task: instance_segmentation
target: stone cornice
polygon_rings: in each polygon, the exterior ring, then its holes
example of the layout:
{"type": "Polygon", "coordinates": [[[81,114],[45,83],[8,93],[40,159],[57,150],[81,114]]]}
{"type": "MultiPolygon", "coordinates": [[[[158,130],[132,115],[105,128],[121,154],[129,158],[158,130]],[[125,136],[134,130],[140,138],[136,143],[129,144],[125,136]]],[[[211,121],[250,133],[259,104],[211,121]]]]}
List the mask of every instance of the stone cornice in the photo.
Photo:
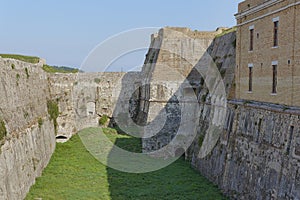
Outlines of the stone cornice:
{"type": "MultiPolygon", "coordinates": [[[[290,4],[286,6],[276,10],[260,16],[250,20],[246,21],[242,23],[236,25],[239,26],[244,25],[252,22],[263,18],[273,14],[277,13],[281,11],[289,8],[300,4],[300,1],[296,1],[295,3],[290,4]]],[[[260,5],[261,6],[265,5],[265,7],[260,7],[260,9],[258,10],[254,10],[254,8],[245,12],[236,14],[236,19],[240,19],[240,18],[250,14],[252,14],[261,10],[269,7],[275,4],[276,3],[283,1],[284,0],[273,0],[275,1],[271,1],[268,3],[273,2],[273,4],[268,4],[268,6],[264,4],[260,5]]]]}
{"type": "Polygon", "coordinates": [[[236,19],[239,19],[243,17],[248,15],[253,14],[267,8],[283,1],[285,0],[270,0],[272,1],[268,1],[254,7],[245,11],[235,14],[236,19]]]}

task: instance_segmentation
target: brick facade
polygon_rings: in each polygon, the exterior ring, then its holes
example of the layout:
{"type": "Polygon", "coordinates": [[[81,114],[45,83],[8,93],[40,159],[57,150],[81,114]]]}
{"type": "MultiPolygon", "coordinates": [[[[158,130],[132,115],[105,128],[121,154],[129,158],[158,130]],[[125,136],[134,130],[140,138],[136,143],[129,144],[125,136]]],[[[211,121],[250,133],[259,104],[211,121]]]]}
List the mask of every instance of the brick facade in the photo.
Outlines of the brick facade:
{"type": "Polygon", "coordinates": [[[283,104],[296,106],[300,106],[300,14],[300,0],[269,0],[265,1],[251,0],[247,0],[239,4],[239,9],[236,15],[237,23],[237,41],[236,92],[236,98],[283,104]],[[251,51],[251,39],[253,42],[253,48],[251,51]],[[274,32],[277,26],[277,34],[274,32]]]}

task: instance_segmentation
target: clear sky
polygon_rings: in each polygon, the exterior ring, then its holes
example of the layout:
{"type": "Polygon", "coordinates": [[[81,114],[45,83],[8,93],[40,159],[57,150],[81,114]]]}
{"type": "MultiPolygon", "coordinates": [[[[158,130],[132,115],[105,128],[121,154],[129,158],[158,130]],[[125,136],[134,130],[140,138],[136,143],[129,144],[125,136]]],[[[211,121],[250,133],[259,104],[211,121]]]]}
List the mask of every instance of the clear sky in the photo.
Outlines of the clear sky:
{"type": "Polygon", "coordinates": [[[198,30],[214,30],[220,26],[225,26],[230,27],[235,25],[235,20],[234,15],[237,11],[237,5],[241,0],[237,1],[219,0],[153,0],[149,1],[139,0],[84,0],[28,0],[24,1],[20,0],[0,0],[0,53],[12,53],[38,56],[46,59],[48,64],[79,67],[92,49],[109,37],[123,31],[136,28],[174,26],[187,27],[198,30]]]}

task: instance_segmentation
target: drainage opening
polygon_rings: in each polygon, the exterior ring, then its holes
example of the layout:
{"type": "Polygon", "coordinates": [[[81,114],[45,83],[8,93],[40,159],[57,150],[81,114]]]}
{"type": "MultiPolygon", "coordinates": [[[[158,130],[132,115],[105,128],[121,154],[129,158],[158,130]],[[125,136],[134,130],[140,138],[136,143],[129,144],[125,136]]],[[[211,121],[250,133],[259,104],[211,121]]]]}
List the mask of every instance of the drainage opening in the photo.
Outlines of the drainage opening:
{"type": "Polygon", "coordinates": [[[57,138],[55,139],[67,140],[68,138],[66,136],[60,135],[55,137],[57,138]]]}

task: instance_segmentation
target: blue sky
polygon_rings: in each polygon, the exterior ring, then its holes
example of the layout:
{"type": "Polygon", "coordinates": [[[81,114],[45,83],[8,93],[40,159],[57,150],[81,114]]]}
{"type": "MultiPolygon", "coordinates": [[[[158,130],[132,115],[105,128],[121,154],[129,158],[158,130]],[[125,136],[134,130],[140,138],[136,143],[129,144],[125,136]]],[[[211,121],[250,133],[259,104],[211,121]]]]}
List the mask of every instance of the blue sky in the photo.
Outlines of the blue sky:
{"type": "MultiPolygon", "coordinates": [[[[149,1],[137,0],[129,0],[125,1],[117,0],[104,1],[98,0],[43,0],[39,1],[33,0],[0,0],[0,53],[13,53],[29,55],[35,55],[46,59],[48,64],[79,67],[92,49],[96,47],[99,43],[111,36],[130,29],[146,27],[155,27],[174,26],[187,27],[198,30],[214,30],[220,26],[226,26],[230,27],[235,25],[235,20],[233,15],[237,12],[237,6],[240,1],[209,0],[210,1],[192,0],[188,1],[164,0],[153,0],[149,1]]],[[[139,58],[137,62],[142,62],[143,58],[139,58]]]]}

